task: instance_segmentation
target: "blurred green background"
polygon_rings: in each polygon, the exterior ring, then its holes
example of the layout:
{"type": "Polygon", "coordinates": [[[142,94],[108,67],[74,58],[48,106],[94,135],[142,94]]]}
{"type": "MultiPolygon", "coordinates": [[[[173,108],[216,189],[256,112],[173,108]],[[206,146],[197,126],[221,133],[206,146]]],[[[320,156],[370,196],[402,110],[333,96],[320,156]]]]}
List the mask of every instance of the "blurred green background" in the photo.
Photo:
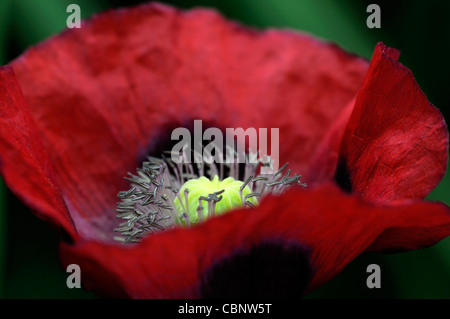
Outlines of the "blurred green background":
{"type": "MultiPolygon", "coordinates": [[[[335,42],[349,51],[370,59],[375,44],[380,41],[401,50],[402,54],[400,61],[412,70],[420,86],[431,102],[439,108],[449,123],[450,95],[448,91],[450,68],[450,18],[450,2],[442,0],[423,1],[407,0],[386,1],[338,0],[232,0],[190,1],[165,1],[182,8],[197,6],[215,7],[227,17],[257,28],[275,27],[302,30],[329,41],[335,42]],[[366,8],[371,2],[381,6],[381,29],[370,29],[366,27],[366,8]]],[[[57,250],[58,236],[47,224],[38,219],[0,182],[0,298],[96,298],[95,294],[79,289],[68,289],[66,285],[67,275],[59,263],[57,250]]],[[[366,254],[357,258],[336,278],[308,297],[313,298],[450,298],[450,237],[433,247],[417,251],[390,255],[366,254]],[[382,288],[370,290],[365,285],[367,276],[366,267],[372,263],[380,265],[382,272],[382,288]]],[[[0,0],[0,64],[5,64],[19,55],[28,47],[66,28],[67,6],[72,3],[80,4],[83,19],[105,9],[136,4],[144,1],[99,0],[0,0]]],[[[443,201],[450,206],[450,176],[448,172],[440,184],[428,198],[443,201]]]]}

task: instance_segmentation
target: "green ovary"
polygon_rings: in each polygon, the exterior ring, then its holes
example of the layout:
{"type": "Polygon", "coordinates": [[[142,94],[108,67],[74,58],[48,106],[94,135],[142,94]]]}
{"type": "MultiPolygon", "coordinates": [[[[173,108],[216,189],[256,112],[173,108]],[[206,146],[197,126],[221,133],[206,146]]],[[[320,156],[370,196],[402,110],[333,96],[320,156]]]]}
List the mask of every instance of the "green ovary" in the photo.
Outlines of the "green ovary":
{"type": "MultiPolygon", "coordinates": [[[[191,226],[199,223],[197,209],[199,205],[199,197],[206,197],[210,194],[224,190],[219,196],[224,196],[220,201],[216,202],[215,211],[215,215],[220,215],[232,209],[242,207],[242,203],[240,193],[240,188],[244,183],[231,177],[227,178],[220,182],[218,176],[216,176],[211,180],[203,176],[199,178],[187,181],[181,188],[179,192],[183,205],[180,204],[180,199],[176,198],[174,203],[179,215],[181,215],[184,211],[183,207],[186,206],[185,193],[185,189],[189,189],[188,198],[188,213],[191,226]]],[[[202,202],[203,210],[203,219],[208,218],[208,202],[203,200],[202,202]]],[[[242,190],[242,197],[244,198],[252,192],[248,185],[242,190]]],[[[255,197],[247,198],[247,201],[256,206],[258,203],[255,197]]]]}

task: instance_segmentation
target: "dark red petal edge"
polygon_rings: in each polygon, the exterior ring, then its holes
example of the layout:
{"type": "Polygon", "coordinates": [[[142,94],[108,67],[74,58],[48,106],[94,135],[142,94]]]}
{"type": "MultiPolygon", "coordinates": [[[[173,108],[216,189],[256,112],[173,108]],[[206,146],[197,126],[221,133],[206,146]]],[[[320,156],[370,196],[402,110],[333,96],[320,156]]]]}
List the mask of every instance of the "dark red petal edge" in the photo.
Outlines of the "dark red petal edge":
{"type": "Polygon", "coordinates": [[[0,169],[1,175],[8,187],[42,218],[49,221],[54,225],[63,227],[68,233],[74,236],[76,232],[66,208],[61,194],[58,187],[53,182],[52,173],[47,156],[44,150],[36,127],[31,117],[20,88],[15,78],[12,68],[8,67],[0,67],[0,169]]]}
{"type": "Polygon", "coordinates": [[[379,42],[374,52],[370,66],[356,100],[355,107],[347,127],[341,151],[342,160],[346,163],[353,192],[370,201],[387,201],[423,198],[440,182],[445,173],[448,156],[448,131],[442,115],[428,100],[417,84],[410,70],[395,60],[399,57],[399,52],[379,42]]]}
{"type": "Polygon", "coordinates": [[[308,291],[315,289],[335,276],[352,260],[375,242],[377,250],[390,249],[412,249],[435,243],[450,234],[450,210],[446,205],[423,202],[412,202],[404,205],[384,207],[370,204],[360,199],[345,194],[333,185],[324,185],[312,190],[292,190],[278,198],[274,197],[267,198],[255,210],[239,210],[210,220],[194,228],[174,230],[152,236],[135,246],[114,246],[92,241],[80,242],[74,245],[61,244],[61,249],[63,264],[75,263],[81,266],[84,287],[109,296],[144,298],[176,298],[201,297],[201,289],[205,274],[213,267],[237,252],[248,251],[264,242],[282,242],[303,247],[310,257],[312,279],[309,285],[308,291]],[[401,229],[396,242],[385,240],[377,242],[377,238],[387,229],[391,231],[401,229]]]}

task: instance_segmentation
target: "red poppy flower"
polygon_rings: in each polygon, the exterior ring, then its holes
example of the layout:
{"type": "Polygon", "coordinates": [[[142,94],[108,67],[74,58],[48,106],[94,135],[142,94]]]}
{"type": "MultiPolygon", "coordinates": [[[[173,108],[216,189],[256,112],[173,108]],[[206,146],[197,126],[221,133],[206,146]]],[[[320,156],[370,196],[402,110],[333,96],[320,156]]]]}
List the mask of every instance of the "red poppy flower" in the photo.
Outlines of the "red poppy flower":
{"type": "Polygon", "coordinates": [[[445,205],[422,200],[440,182],[447,166],[448,134],[442,115],[429,103],[408,69],[398,62],[399,52],[379,43],[369,63],[334,46],[295,32],[270,30],[262,32],[247,29],[227,21],[213,11],[200,9],[182,12],[166,6],[151,4],[101,14],[83,24],[81,29],[67,31],[31,49],[8,66],[0,69],[0,167],[2,176],[10,189],[41,217],[60,229],[66,239],[60,244],[63,264],[80,264],[84,287],[108,296],[135,297],[293,296],[306,294],[334,277],[354,258],[365,251],[392,251],[416,249],[434,244],[450,234],[450,209],[445,205]],[[147,236],[138,244],[123,245],[112,240],[118,222],[115,214],[117,193],[128,185],[122,176],[135,170],[147,155],[157,155],[173,128],[190,124],[195,118],[220,128],[232,127],[280,128],[280,162],[289,162],[292,170],[303,175],[307,188],[293,188],[278,196],[267,196],[253,209],[238,209],[189,228],[177,228],[147,236]]]}

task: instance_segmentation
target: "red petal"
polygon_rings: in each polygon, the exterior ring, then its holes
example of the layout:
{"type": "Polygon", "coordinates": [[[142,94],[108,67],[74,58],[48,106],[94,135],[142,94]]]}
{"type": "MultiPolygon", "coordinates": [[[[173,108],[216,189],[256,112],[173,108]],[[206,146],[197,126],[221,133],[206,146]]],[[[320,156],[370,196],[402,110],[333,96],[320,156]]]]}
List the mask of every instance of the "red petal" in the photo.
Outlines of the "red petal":
{"type": "MultiPolygon", "coordinates": [[[[280,242],[297,245],[304,248],[311,258],[312,279],[309,285],[309,291],[318,287],[338,274],[349,262],[375,242],[378,250],[393,247],[397,249],[412,249],[435,243],[450,234],[450,209],[444,205],[421,202],[414,202],[396,207],[374,206],[354,197],[344,194],[334,186],[329,185],[306,191],[292,190],[279,197],[266,198],[260,206],[253,210],[239,210],[212,219],[194,228],[173,230],[151,236],[136,246],[114,246],[91,241],[72,245],[62,244],[62,259],[65,264],[75,263],[81,266],[85,287],[108,295],[125,296],[138,298],[157,297],[169,298],[200,297],[206,274],[212,269],[237,253],[245,253],[264,242],[280,242]],[[376,241],[386,230],[392,233],[397,229],[401,230],[397,238],[402,238],[400,242],[376,241]],[[427,218],[420,218],[420,223],[410,221],[426,214],[427,218]]],[[[237,268],[233,276],[243,276],[237,268]]],[[[274,271],[270,276],[283,276],[274,271]]],[[[269,278],[258,278],[263,281],[269,278]]]]}
{"type": "Polygon", "coordinates": [[[0,167],[1,175],[12,191],[16,194],[40,216],[55,225],[62,226],[73,236],[76,232],[66,208],[59,188],[55,185],[52,172],[35,124],[26,105],[21,91],[11,68],[7,67],[0,67],[0,151],[1,163],[0,167]]]}
{"type": "Polygon", "coordinates": [[[348,167],[353,192],[366,199],[373,201],[382,201],[399,200],[407,198],[424,198],[441,180],[446,170],[448,151],[448,132],[442,115],[428,100],[417,84],[411,72],[395,60],[399,55],[398,51],[391,49],[380,43],[376,48],[367,74],[356,100],[355,108],[347,128],[343,144],[342,152],[348,167]]]}
{"type": "Polygon", "coordinates": [[[171,135],[165,129],[192,123],[192,119],[199,119],[221,128],[231,127],[280,128],[280,161],[289,161],[293,170],[305,176],[318,179],[330,178],[335,167],[336,155],[327,151],[337,149],[340,141],[326,137],[336,118],[356,93],[368,64],[358,57],[349,55],[335,46],[323,43],[308,36],[284,31],[259,32],[243,28],[225,20],[212,10],[197,10],[180,12],[169,7],[152,4],[130,9],[106,12],[85,23],[81,29],[67,31],[32,49],[12,64],[14,68],[41,135],[66,201],[75,222],[83,235],[93,237],[103,236],[113,229],[116,193],[128,187],[122,178],[129,171],[134,172],[139,161],[163,134],[171,135]],[[326,160],[314,172],[309,172],[318,155],[326,160]]]}

